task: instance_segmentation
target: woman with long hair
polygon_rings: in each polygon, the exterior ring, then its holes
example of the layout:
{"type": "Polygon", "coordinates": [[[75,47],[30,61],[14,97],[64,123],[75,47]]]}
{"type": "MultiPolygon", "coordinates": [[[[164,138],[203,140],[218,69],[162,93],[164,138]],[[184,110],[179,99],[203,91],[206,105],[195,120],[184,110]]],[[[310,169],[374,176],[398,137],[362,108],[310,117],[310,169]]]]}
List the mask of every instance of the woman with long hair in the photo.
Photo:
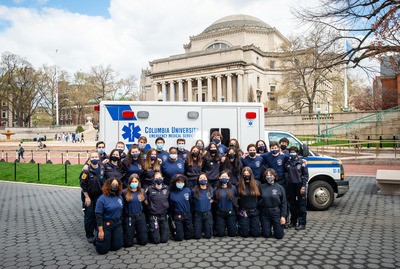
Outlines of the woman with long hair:
{"type": "Polygon", "coordinates": [[[225,159],[221,166],[221,170],[225,170],[230,172],[231,178],[230,182],[235,186],[237,187],[237,186],[239,182],[240,176],[242,169],[242,164],[240,160],[240,155],[237,148],[233,146],[234,147],[229,147],[227,151],[227,155],[223,158],[225,159]]]}
{"type": "Polygon", "coordinates": [[[135,173],[136,174],[140,177],[142,172],[142,165],[143,159],[141,156],[141,152],[139,147],[137,144],[133,144],[128,151],[128,153],[126,157],[123,162],[123,170],[124,174],[123,181],[124,188],[126,188],[128,184],[128,180],[130,176],[131,175],[135,173]]]}
{"type": "Polygon", "coordinates": [[[190,152],[188,156],[185,161],[185,174],[188,180],[187,183],[187,187],[191,189],[195,186],[197,185],[197,181],[201,171],[202,161],[203,163],[202,157],[200,153],[200,149],[196,146],[193,146],[190,150],[190,152]]]}
{"type": "Polygon", "coordinates": [[[104,165],[105,167],[105,175],[106,179],[113,178],[122,179],[123,175],[121,159],[121,152],[117,149],[113,149],[109,155],[108,158],[109,161],[104,165]]]}
{"type": "Polygon", "coordinates": [[[213,142],[210,142],[209,147],[207,153],[203,156],[202,171],[206,173],[210,184],[214,187],[217,185],[219,176],[221,163],[221,159],[217,144],[213,142]]]}
{"type": "Polygon", "coordinates": [[[160,168],[159,160],[157,157],[157,153],[156,149],[152,148],[147,151],[147,153],[146,158],[143,164],[142,169],[142,173],[140,177],[141,179],[141,183],[142,189],[146,190],[148,187],[153,185],[154,183],[154,173],[160,171],[161,167],[160,168]]]}

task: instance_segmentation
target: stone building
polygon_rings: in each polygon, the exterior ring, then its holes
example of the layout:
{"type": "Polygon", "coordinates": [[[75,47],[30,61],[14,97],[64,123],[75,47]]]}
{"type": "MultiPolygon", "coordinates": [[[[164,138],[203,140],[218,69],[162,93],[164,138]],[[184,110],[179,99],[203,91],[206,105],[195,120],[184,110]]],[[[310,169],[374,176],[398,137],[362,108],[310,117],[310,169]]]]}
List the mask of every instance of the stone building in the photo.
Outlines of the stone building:
{"type": "Polygon", "coordinates": [[[278,30],[257,18],[246,15],[231,15],[218,20],[205,29],[202,33],[190,37],[190,42],[184,45],[185,53],[151,61],[150,68],[142,71],[141,80],[141,88],[143,92],[144,99],[149,101],[160,100],[168,101],[229,102],[241,102],[256,101],[260,102],[275,101],[274,92],[278,89],[281,76],[279,69],[279,59],[282,55],[281,47],[289,42],[278,30]]]}

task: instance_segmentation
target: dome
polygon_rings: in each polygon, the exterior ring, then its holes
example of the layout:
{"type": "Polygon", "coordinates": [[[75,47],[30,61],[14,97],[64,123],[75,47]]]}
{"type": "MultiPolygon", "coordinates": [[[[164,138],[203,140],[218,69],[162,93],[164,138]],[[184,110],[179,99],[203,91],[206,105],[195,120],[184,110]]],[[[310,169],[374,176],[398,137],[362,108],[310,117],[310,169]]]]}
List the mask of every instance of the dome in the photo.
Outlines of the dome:
{"type": "Polygon", "coordinates": [[[218,20],[205,29],[203,32],[204,33],[212,32],[213,31],[222,29],[231,28],[241,27],[245,26],[263,28],[272,28],[271,26],[259,19],[255,17],[248,15],[238,14],[236,15],[232,15],[224,17],[218,20]]]}

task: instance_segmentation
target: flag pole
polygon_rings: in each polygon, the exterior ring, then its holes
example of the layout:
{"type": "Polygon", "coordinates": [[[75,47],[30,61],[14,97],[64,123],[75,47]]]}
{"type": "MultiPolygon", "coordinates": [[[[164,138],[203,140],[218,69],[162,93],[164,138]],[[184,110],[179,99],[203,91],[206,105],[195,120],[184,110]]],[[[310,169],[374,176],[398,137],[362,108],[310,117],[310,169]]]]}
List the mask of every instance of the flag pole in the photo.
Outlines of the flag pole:
{"type": "MultiPolygon", "coordinates": [[[[55,97],[56,113],[56,126],[59,126],[59,110],[58,93],[58,85],[57,70],[57,66],[55,66],[55,79],[56,77],[55,84],[55,97]]],[[[58,49],[56,49],[56,57],[57,55],[58,49]]]]}
{"type": "MultiPolygon", "coordinates": [[[[348,63],[346,62],[344,70],[344,103],[343,112],[348,112],[348,99],[347,82],[347,71],[348,63]]],[[[348,51],[348,47],[349,45],[347,41],[347,38],[345,38],[345,49],[346,53],[348,51]]],[[[347,55],[347,58],[350,59],[349,55],[347,55]]]]}

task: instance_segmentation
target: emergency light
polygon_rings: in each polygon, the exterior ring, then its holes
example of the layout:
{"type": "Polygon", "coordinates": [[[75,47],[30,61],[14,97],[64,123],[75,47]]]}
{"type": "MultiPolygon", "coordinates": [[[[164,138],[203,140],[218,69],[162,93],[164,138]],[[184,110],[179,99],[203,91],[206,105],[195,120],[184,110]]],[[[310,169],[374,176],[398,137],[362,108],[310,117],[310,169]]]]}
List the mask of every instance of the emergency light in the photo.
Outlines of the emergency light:
{"type": "Polygon", "coordinates": [[[246,112],[246,119],[255,119],[256,117],[256,112],[246,112]]]}
{"type": "Polygon", "coordinates": [[[94,111],[100,111],[100,106],[99,105],[95,105],[94,107],[94,111]]]}
{"type": "Polygon", "coordinates": [[[133,119],[134,117],[134,112],[129,110],[126,110],[122,112],[122,118],[125,119],[133,119]]]}

